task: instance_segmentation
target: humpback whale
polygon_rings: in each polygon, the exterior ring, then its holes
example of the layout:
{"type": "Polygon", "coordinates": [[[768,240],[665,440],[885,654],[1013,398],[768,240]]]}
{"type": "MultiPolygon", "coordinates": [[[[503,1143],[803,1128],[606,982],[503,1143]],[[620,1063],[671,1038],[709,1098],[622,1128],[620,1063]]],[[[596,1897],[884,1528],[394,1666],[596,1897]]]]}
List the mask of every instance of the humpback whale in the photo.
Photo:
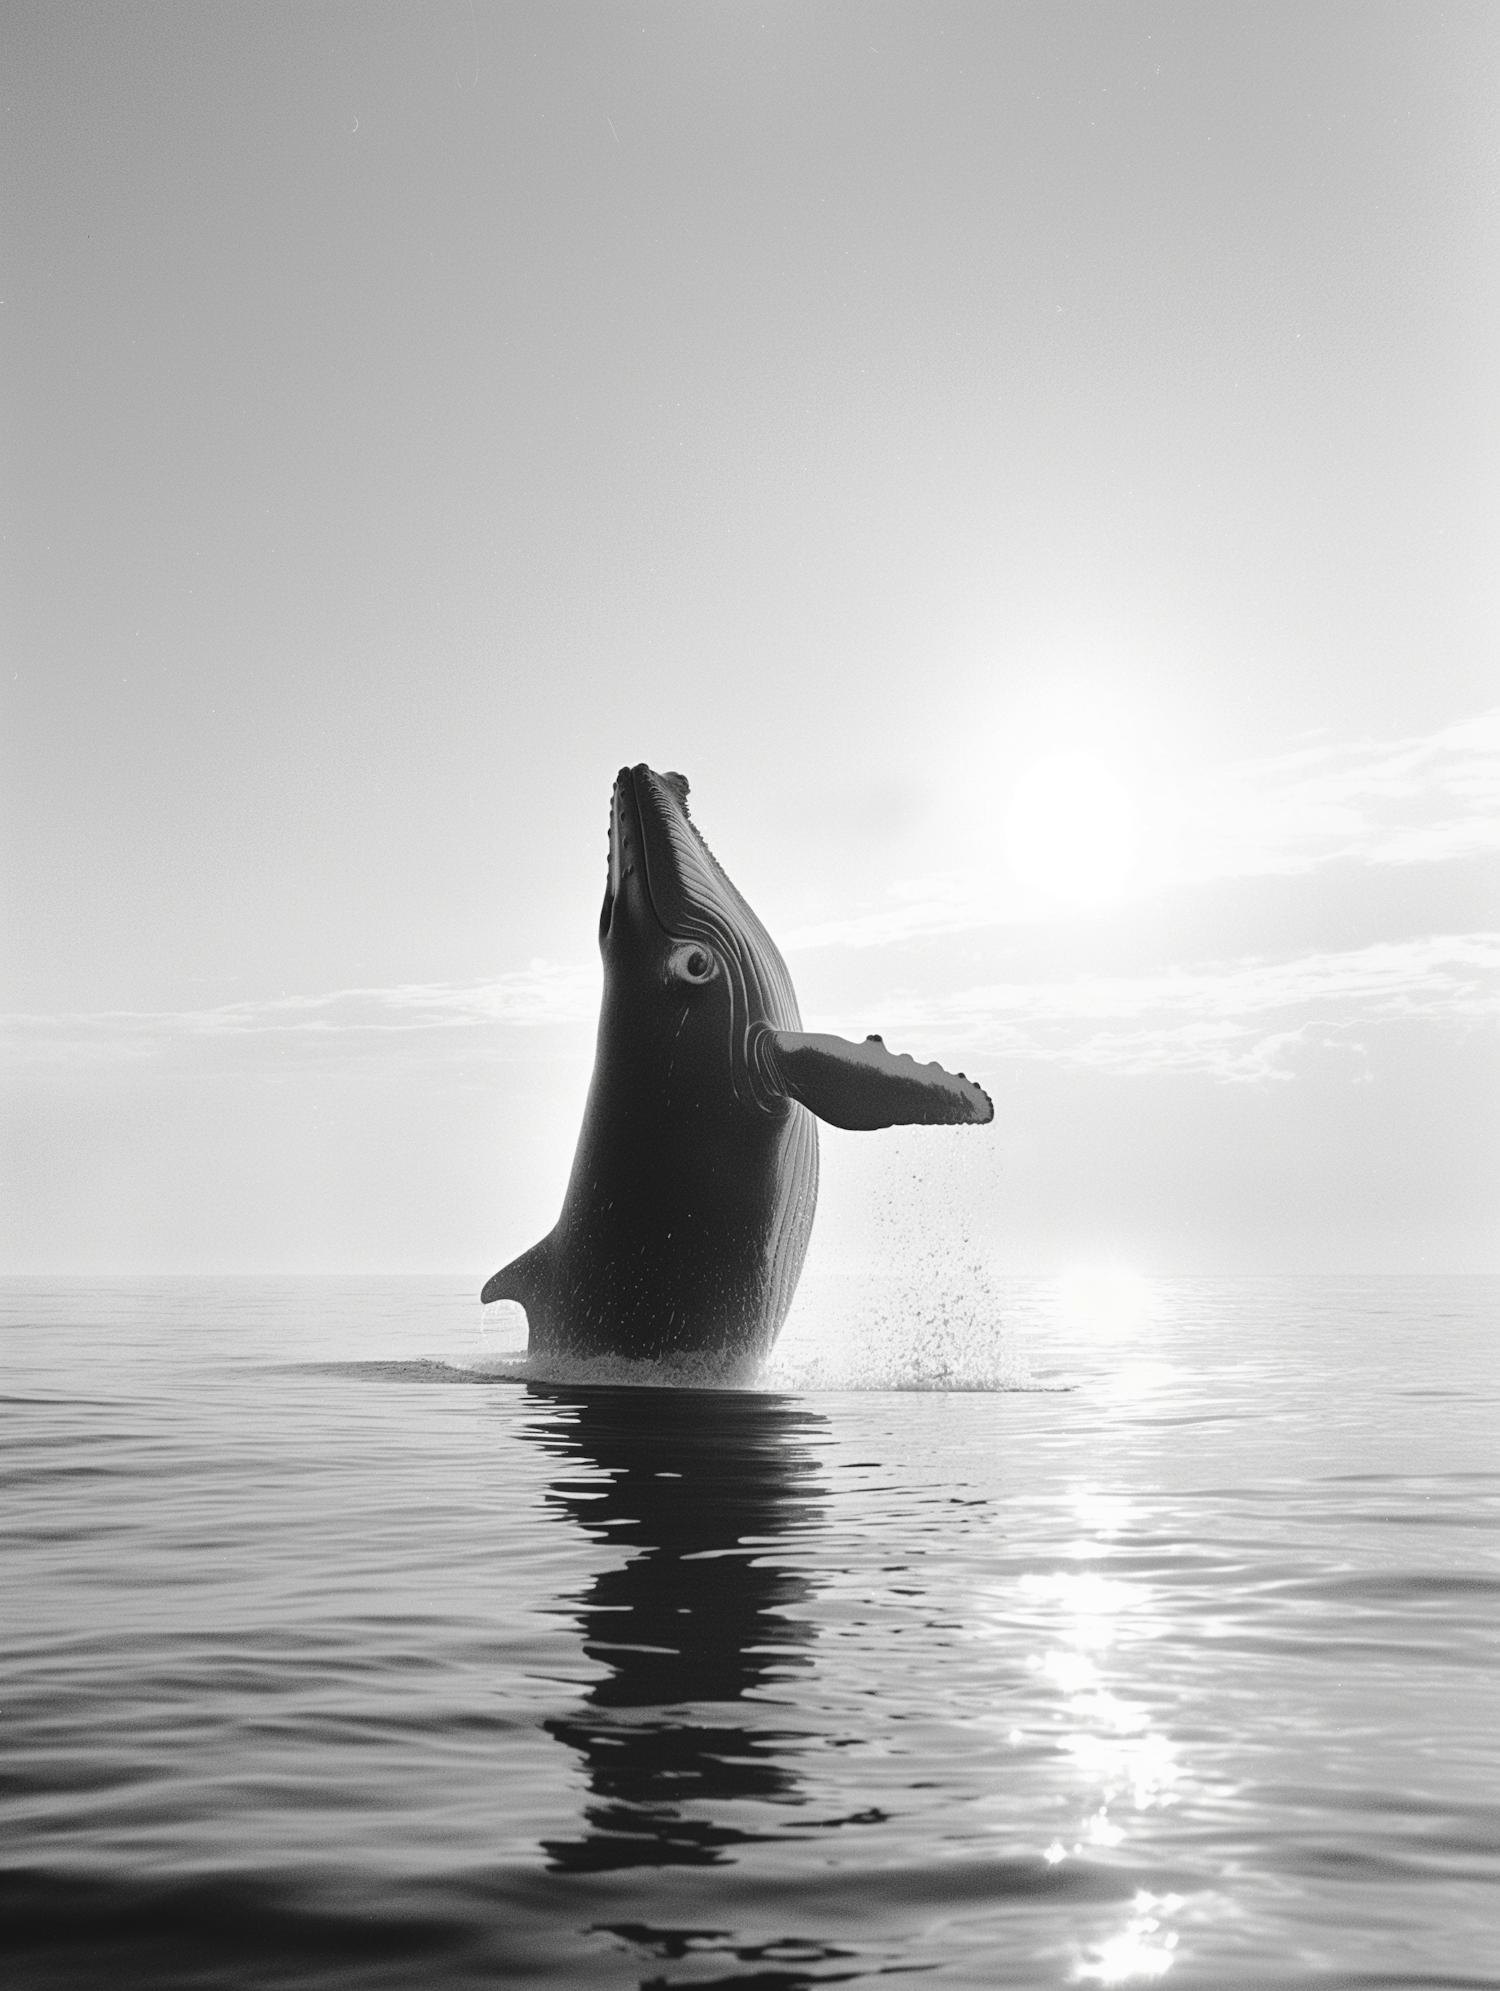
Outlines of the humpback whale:
{"type": "Polygon", "coordinates": [[[688,811],[688,781],[641,765],[619,771],[611,801],[607,882],[599,927],[604,983],[594,1070],[562,1213],[550,1234],[488,1279],[480,1299],[518,1301],[527,1311],[532,1356],[688,1361],[701,1373],[726,1382],[750,1375],[771,1348],[791,1304],[812,1228],[818,1181],[817,1118],[844,1129],[874,1129],[899,1124],[983,1124],[994,1117],[989,1096],[968,1078],[888,1052],[878,1035],[859,1042],[804,1031],[786,963],[763,925],[710,852],[688,811]]]}

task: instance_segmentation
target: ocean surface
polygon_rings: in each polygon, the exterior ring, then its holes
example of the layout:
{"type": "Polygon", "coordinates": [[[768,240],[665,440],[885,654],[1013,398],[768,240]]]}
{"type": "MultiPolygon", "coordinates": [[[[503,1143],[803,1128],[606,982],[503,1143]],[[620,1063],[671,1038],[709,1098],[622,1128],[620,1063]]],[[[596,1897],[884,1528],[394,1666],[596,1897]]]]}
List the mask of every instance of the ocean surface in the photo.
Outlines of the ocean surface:
{"type": "Polygon", "coordinates": [[[468,1280],[9,1282],[4,1286],[0,1530],[0,1977],[7,1986],[733,1986],[764,1991],[909,1980],[940,1986],[1500,1986],[1500,1281],[1464,1278],[1009,1282],[955,1275],[923,1292],[876,1279],[811,1279],[762,1390],[733,1393],[522,1380],[514,1318],[484,1318],[468,1280]]]}

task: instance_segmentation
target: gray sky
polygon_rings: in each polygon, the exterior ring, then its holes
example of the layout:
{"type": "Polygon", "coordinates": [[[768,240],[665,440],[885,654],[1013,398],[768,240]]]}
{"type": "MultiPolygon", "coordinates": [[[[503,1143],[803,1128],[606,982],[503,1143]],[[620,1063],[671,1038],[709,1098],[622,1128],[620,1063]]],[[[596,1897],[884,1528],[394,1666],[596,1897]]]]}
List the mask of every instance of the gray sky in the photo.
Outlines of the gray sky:
{"type": "Polygon", "coordinates": [[[65,6],[4,10],[0,450],[6,851],[4,1264],[24,1269],[492,1269],[554,1220],[590,1066],[608,790],[623,761],[684,770],[707,839],[786,948],[808,1021],[964,1065],[997,1099],[992,1134],[829,1138],[816,1264],[855,1263],[955,1225],[1006,1267],[1456,1269],[1500,1266],[1500,630],[1496,12],[1492,6],[778,5],[65,6]]]}

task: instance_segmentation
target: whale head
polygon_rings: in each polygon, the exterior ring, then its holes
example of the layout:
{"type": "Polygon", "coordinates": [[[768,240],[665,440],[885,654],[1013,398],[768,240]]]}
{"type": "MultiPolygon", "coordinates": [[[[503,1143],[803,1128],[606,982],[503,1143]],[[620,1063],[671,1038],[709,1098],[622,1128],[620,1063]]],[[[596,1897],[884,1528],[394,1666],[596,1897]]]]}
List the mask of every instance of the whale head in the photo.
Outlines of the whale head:
{"type": "Polygon", "coordinates": [[[753,1050],[761,1031],[801,1029],[794,987],[782,956],[760,920],[713,856],[689,814],[687,780],[675,772],[659,773],[644,764],[620,769],[611,799],[608,876],[599,929],[605,972],[605,1012],[627,1025],[640,1063],[659,1065],[664,1057],[700,1072],[715,1065],[739,1104],[762,1112],[785,1113],[785,1096],[768,1085],[753,1050]]]}

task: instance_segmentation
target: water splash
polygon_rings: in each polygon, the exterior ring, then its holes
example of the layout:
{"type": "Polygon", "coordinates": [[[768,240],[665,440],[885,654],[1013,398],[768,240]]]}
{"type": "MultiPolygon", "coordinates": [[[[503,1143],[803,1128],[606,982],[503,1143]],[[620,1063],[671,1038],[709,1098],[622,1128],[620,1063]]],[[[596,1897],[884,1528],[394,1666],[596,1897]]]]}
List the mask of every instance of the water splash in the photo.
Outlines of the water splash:
{"type": "Polygon", "coordinates": [[[995,1392],[1037,1389],[1016,1336],[1006,1327],[992,1283],[980,1267],[966,1264],[942,1276],[929,1267],[912,1279],[876,1274],[812,1274],[805,1280],[780,1341],[759,1371],[729,1371],[713,1356],[680,1356],[662,1360],[528,1355],[524,1311],[512,1302],[499,1302],[485,1310],[480,1358],[471,1368],[497,1378],[610,1387],[746,1389],[775,1393],[868,1392],[995,1392]]]}
{"type": "Polygon", "coordinates": [[[889,1274],[815,1274],[806,1279],[782,1336],[761,1373],[761,1386],[792,1391],[990,1392],[1036,1388],[1018,1340],[1005,1323],[992,1281],[980,1265],[959,1263],[946,1273],[928,1264],[915,1278],[889,1274]]]}

